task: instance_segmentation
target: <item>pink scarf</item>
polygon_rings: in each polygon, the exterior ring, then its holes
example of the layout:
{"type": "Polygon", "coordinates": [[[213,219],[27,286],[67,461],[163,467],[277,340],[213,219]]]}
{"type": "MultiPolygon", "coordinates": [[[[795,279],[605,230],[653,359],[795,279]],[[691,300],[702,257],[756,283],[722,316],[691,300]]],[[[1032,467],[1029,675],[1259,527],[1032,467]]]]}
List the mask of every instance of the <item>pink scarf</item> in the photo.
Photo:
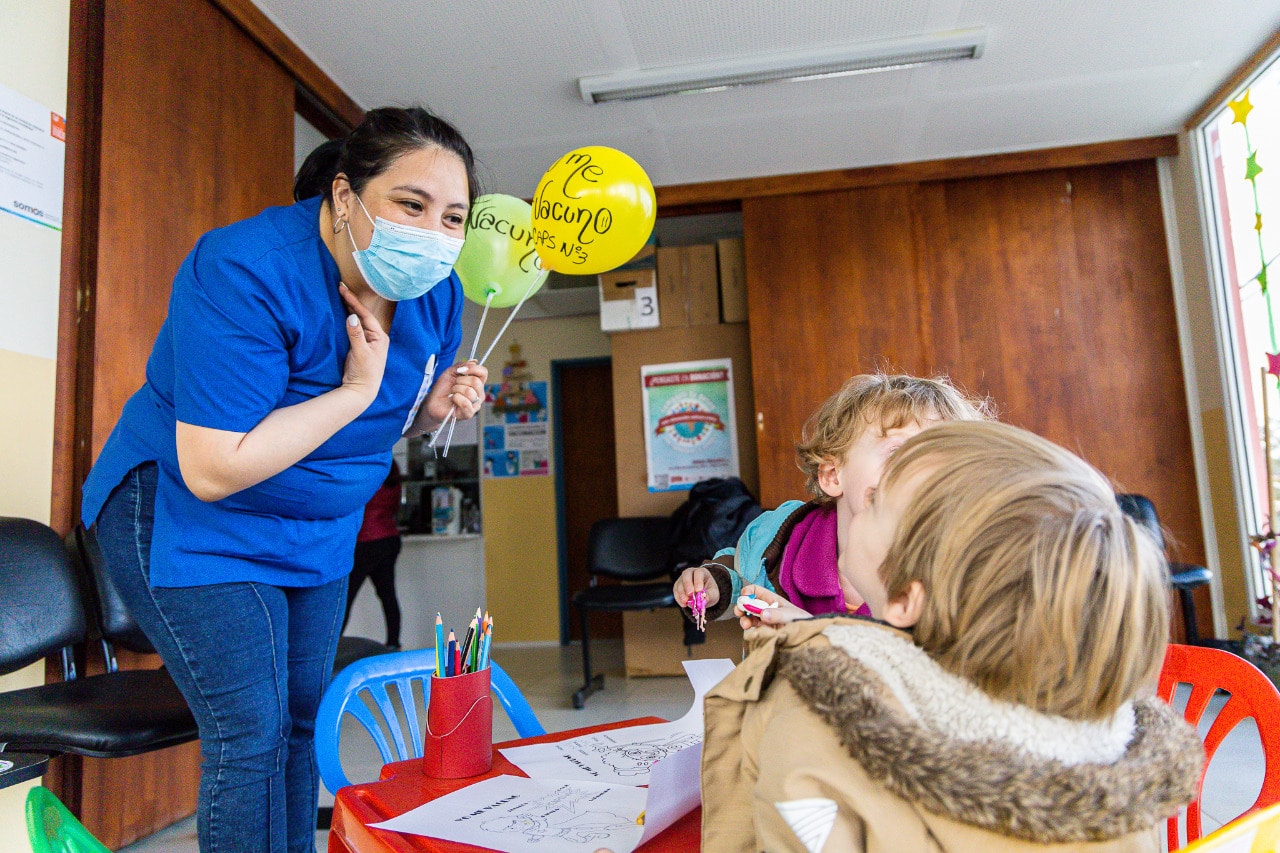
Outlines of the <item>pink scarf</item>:
{"type": "MultiPolygon", "coordinates": [[[[794,526],[784,549],[779,574],[779,591],[793,603],[814,615],[847,612],[844,595],[839,583],[837,512],[835,504],[828,504],[811,511],[794,526]]],[[[871,615],[865,603],[855,611],[857,615],[871,615]]]]}

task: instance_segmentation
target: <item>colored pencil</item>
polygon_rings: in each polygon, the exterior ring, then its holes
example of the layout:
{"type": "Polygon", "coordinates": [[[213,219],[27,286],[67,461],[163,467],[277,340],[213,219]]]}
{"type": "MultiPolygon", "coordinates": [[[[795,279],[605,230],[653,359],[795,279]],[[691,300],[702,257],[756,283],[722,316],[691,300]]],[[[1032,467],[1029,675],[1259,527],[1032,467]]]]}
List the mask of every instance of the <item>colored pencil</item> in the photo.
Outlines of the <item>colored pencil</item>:
{"type": "Polygon", "coordinates": [[[490,618],[482,652],[481,668],[489,666],[490,650],[492,641],[494,620],[490,618]]]}
{"type": "Polygon", "coordinates": [[[457,648],[457,644],[454,632],[450,631],[448,636],[446,666],[445,677],[450,677],[456,674],[454,670],[454,664],[457,648]]]}
{"type": "Polygon", "coordinates": [[[435,648],[436,670],[437,677],[444,677],[444,656],[445,652],[443,627],[441,614],[438,611],[435,623],[435,648]]]}
{"type": "Polygon", "coordinates": [[[463,675],[461,651],[455,644],[454,653],[455,657],[454,662],[454,675],[463,675]]]}
{"type": "Polygon", "coordinates": [[[477,637],[477,632],[478,628],[476,620],[473,619],[468,628],[463,641],[460,647],[461,657],[465,667],[469,663],[472,647],[477,637]]]}

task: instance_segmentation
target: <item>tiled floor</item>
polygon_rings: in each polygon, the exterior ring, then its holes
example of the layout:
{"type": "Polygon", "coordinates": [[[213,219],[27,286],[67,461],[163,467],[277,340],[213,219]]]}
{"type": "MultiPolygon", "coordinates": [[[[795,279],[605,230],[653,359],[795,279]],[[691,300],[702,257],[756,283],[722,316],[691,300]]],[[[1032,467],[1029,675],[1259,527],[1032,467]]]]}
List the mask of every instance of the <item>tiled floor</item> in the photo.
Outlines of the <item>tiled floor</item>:
{"type": "MultiPolygon", "coordinates": [[[[624,678],[620,642],[598,642],[597,666],[606,673],[605,690],[590,697],[584,710],[573,710],[569,697],[581,682],[581,660],[578,646],[499,647],[494,656],[519,686],[548,732],[649,715],[672,719],[687,711],[693,692],[684,678],[624,678]]],[[[1262,786],[1263,765],[1260,744],[1255,723],[1248,718],[1226,738],[1207,774],[1203,807],[1207,833],[1249,807],[1262,786]]],[[[193,817],[123,849],[122,853],[198,853],[193,817]]],[[[377,777],[380,762],[370,740],[362,732],[345,729],[342,748],[344,767],[353,780],[368,781],[377,777]]],[[[517,737],[513,727],[499,710],[495,714],[495,742],[517,737]]],[[[326,850],[327,832],[316,832],[317,850],[326,850]]],[[[1202,728],[1202,734],[1222,703],[1214,702],[1202,728]]],[[[320,805],[332,805],[333,795],[321,788],[320,805]]]]}

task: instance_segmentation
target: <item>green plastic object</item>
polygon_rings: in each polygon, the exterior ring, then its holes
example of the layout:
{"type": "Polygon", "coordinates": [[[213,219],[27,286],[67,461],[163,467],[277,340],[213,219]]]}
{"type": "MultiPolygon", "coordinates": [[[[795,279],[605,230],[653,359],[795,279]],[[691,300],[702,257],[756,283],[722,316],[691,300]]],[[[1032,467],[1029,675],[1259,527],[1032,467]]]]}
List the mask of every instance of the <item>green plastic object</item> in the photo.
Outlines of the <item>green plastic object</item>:
{"type": "Polygon", "coordinates": [[[30,790],[26,800],[25,811],[30,844],[35,853],[112,853],[109,849],[98,841],[69,811],[50,790],[42,786],[36,786],[30,790]]]}

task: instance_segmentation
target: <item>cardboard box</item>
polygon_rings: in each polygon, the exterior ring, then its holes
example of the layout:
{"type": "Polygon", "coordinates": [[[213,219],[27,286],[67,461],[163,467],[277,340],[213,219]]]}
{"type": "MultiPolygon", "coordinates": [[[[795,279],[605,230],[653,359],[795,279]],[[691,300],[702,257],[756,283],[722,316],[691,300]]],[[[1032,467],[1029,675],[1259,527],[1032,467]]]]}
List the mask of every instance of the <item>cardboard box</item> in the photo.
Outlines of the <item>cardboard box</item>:
{"type": "Polygon", "coordinates": [[[712,244],[686,246],[682,248],[682,269],[686,291],[688,318],[688,325],[693,326],[716,324],[720,323],[719,289],[717,267],[717,247],[712,244]]]}
{"type": "Polygon", "coordinates": [[[659,307],[663,327],[680,327],[688,325],[688,311],[682,271],[682,251],[680,247],[659,247],[656,251],[656,272],[659,307]]]}
{"type": "Polygon", "coordinates": [[[601,310],[601,329],[606,332],[650,328],[655,328],[661,325],[655,269],[619,269],[598,275],[601,310]]]}
{"type": "Polygon", "coordinates": [[[653,270],[656,266],[656,246],[655,237],[651,235],[648,242],[639,250],[635,256],[617,269],[622,270],[653,270]]]}
{"type": "Polygon", "coordinates": [[[721,316],[721,323],[737,323],[748,322],[747,295],[745,276],[745,258],[743,237],[720,239],[717,244],[719,271],[719,288],[721,316]]]}
{"type": "Polygon", "coordinates": [[[631,611],[623,613],[625,670],[628,677],[667,676],[685,676],[682,660],[728,658],[736,664],[742,660],[743,632],[736,619],[708,623],[705,643],[688,647],[683,644],[683,614],[676,607],[651,611],[631,611]]]}
{"type": "Polygon", "coordinates": [[[657,273],[659,304],[663,328],[716,324],[720,321],[716,245],[706,244],[680,247],[661,247],[657,249],[657,273]]]}

